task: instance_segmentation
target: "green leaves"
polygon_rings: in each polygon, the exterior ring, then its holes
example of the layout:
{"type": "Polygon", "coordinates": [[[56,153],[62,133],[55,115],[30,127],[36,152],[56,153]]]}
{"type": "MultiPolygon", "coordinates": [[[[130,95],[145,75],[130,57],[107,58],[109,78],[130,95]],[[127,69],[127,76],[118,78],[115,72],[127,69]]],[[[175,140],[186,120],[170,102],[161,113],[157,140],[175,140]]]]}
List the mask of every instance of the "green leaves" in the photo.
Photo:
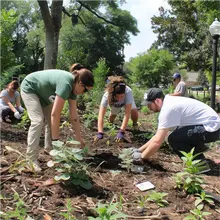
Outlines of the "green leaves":
{"type": "Polygon", "coordinates": [[[126,215],[120,211],[119,206],[121,205],[117,202],[113,203],[112,201],[110,204],[105,204],[99,203],[97,208],[94,209],[97,213],[99,216],[95,218],[93,217],[88,217],[89,220],[113,220],[122,219],[126,219],[127,215],[126,215]]]}
{"type": "Polygon", "coordinates": [[[84,156],[87,152],[88,150],[87,148],[83,149],[69,147],[69,145],[78,145],[79,143],[78,141],[70,140],[71,141],[67,141],[65,145],[64,142],[60,141],[53,141],[53,143],[54,149],[50,151],[50,155],[54,158],[46,164],[50,167],[56,166],[55,168],[60,174],[55,176],[54,179],[57,181],[70,181],[72,184],[83,187],[83,188],[88,189],[92,188],[92,185],[89,180],[87,168],[88,166],[84,161],[83,163],[84,156]]]}
{"type": "Polygon", "coordinates": [[[154,191],[148,195],[147,201],[155,202],[158,206],[163,207],[169,204],[167,200],[164,199],[164,196],[165,198],[168,194],[169,193],[164,193],[154,191]]]}

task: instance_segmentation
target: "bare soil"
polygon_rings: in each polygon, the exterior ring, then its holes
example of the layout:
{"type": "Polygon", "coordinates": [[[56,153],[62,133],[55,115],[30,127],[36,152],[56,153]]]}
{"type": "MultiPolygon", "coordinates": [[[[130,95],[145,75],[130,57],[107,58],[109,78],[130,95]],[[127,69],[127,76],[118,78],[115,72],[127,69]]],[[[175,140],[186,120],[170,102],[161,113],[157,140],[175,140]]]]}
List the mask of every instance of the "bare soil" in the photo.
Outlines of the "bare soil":
{"type": "MultiPolygon", "coordinates": [[[[55,172],[54,168],[49,168],[46,163],[50,160],[51,156],[44,153],[43,148],[43,135],[41,145],[42,149],[40,153],[39,161],[43,170],[38,175],[30,172],[9,172],[9,168],[13,165],[18,158],[18,154],[9,152],[6,150],[5,146],[9,146],[25,154],[26,148],[27,131],[13,127],[11,124],[1,123],[1,194],[4,199],[1,199],[1,210],[4,212],[15,209],[15,202],[13,198],[15,190],[25,203],[29,215],[36,220],[48,219],[48,214],[53,220],[65,219],[58,213],[66,211],[66,203],[68,198],[71,198],[71,203],[75,210],[74,214],[77,220],[83,220],[95,214],[90,210],[97,205],[99,201],[104,202],[110,202],[114,195],[118,200],[121,194],[123,201],[123,212],[130,216],[126,219],[152,219],[181,220],[189,214],[190,210],[194,209],[194,197],[174,189],[175,184],[173,177],[176,173],[182,171],[182,163],[178,156],[172,153],[168,146],[163,147],[145,164],[143,173],[130,173],[120,167],[120,160],[118,156],[120,149],[131,147],[140,147],[148,140],[136,136],[131,132],[126,132],[127,141],[122,143],[115,143],[113,137],[108,137],[96,144],[91,143],[96,131],[84,127],[83,131],[85,139],[89,148],[90,158],[88,162],[92,162],[90,169],[90,174],[93,185],[93,189],[87,190],[63,183],[52,184],[48,184],[48,180],[53,179],[55,172]],[[154,184],[156,192],[163,192],[168,193],[166,199],[169,203],[167,207],[160,208],[156,204],[147,202],[144,211],[139,208],[138,197],[145,195],[149,192],[141,192],[134,184],[144,181],[149,181],[154,184]],[[110,140],[109,145],[105,143],[110,140]]],[[[206,184],[202,187],[207,191],[217,196],[220,196],[220,165],[214,164],[213,159],[219,156],[214,148],[205,154],[213,170],[203,177],[206,184]]],[[[216,202],[215,207],[206,205],[204,210],[213,213],[204,219],[211,220],[220,220],[220,204],[216,202]]],[[[71,129],[66,128],[62,130],[62,139],[64,140],[72,135],[71,129]]],[[[142,123],[141,128],[142,133],[146,132],[150,132],[150,125],[142,123]]]]}

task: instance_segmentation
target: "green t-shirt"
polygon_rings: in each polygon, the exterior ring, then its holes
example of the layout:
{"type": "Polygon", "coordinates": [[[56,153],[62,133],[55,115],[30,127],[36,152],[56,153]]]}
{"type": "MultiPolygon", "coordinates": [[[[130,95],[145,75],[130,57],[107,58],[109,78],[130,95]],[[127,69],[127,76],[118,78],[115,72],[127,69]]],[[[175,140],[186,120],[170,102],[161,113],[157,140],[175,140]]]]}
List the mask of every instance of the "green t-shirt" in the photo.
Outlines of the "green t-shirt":
{"type": "Polygon", "coordinates": [[[76,96],[73,92],[74,81],[75,77],[69,72],[61,70],[53,69],[48,70],[39,71],[32,73],[25,77],[26,78],[22,81],[21,88],[22,91],[28,93],[32,93],[36,94],[39,98],[42,106],[44,107],[49,105],[54,102],[55,96],[57,95],[61,97],[65,100],[69,99],[76,100],[76,96]]]}

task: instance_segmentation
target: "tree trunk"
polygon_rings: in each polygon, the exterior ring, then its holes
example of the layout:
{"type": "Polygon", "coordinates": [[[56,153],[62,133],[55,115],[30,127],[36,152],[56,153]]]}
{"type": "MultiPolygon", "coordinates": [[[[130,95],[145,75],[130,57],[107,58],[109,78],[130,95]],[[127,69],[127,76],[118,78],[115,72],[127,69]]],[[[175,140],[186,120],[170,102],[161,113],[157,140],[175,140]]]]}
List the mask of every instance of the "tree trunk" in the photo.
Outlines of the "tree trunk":
{"type": "Polygon", "coordinates": [[[57,1],[58,0],[53,0],[52,3],[51,7],[51,11],[49,10],[48,3],[46,0],[38,0],[38,3],[40,7],[41,12],[45,27],[46,39],[46,47],[44,65],[44,69],[49,69],[56,68],[58,51],[58,45],[60,29],[61,29],[62,11],[63,0],[57,1]]]}

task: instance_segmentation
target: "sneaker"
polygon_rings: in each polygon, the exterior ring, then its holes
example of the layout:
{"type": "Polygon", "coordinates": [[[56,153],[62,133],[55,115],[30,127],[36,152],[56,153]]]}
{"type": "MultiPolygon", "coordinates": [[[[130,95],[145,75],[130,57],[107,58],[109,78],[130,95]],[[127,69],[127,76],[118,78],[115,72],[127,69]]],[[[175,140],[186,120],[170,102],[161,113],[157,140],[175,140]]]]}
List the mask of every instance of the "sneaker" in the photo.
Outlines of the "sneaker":
{"type": "Polygon", "coordinates": [[[209,172],[211,169],[207,161],[205,159],[204,161],[203,159],[202,164],[199,168],[199,172],[198,170],[197,174],[201,174],[209,172]]]}
{"type": "Polygon", "coordinates": [[[53,147],[51,146],[47,146],[45,147],[44,148],[44,153],[45,153],[49,155],[51,150],[53,150],[53,147]]]}
{"type": "Polygon", "coordinates": [[[37,173],[38,172],[42,171],[42,170],[40,166],[38,161],[36,160],[34,161],[28,161],[28,168],[32,171],[37,173]]]}

